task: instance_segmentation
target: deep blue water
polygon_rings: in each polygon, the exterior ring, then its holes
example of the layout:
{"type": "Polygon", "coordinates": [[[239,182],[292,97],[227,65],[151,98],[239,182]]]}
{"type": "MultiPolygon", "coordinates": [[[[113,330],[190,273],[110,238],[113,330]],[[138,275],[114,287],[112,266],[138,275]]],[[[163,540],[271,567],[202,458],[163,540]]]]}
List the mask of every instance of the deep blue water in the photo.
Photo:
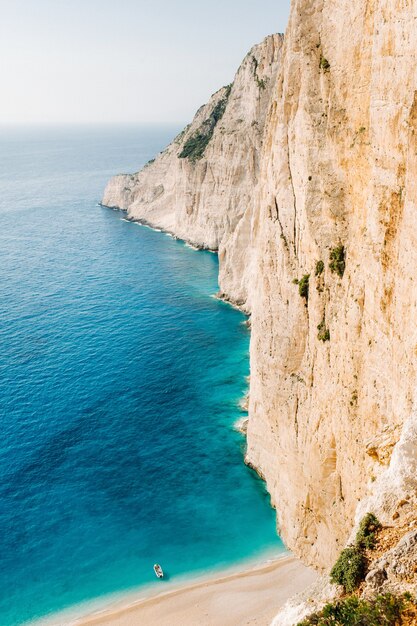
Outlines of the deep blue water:
{"type": "Polygon", "coordinates": [[[0,473],[0,626],[16,625],[90,599],[154,582],[153,562],[160,561],[172,579],[181,574],[224,566],[282,546],[275,534],[275,521],[264,486],[242,462],[243,439],[232,427],[241,414],[238,403],[247,385],[249,337],[242,314],[211,297],[217,290],[217,257],[209,252],[196,252],[163,234],[122,220],[124,214],[97,206],[107,179],[116,172],[137,170],[175,135],[176,129],[163,128],[0,131],[0,394],[1,406],[0,473]]]}

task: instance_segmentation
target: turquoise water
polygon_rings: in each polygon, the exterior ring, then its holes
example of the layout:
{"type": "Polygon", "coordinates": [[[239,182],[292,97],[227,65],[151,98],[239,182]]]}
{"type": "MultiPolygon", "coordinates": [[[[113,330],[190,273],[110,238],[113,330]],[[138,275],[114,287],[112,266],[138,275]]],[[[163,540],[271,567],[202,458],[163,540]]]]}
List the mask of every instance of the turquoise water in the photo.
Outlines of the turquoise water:
{"type": "Polygon", "coordinates": [[[0,131],[0,387],[2,436],[0,442],[0,625],[12,626],[94,598],[155,582],[152,564],[159,560],[172,580],[183,574],[229,565],[283,547],[275,533],[275,520],[263,484],[242,462],[243,439],[232,427],[241,414],[238,403],[246,388],[249,338],[242,314],[211,297],[217,290],[217,256],[208,252],[196,252],[168,236],[122,220],[124,214],[97,206],[107,179],[115,172],[136,170],[174,137],[176,129],[163,128],[0,131]]]}

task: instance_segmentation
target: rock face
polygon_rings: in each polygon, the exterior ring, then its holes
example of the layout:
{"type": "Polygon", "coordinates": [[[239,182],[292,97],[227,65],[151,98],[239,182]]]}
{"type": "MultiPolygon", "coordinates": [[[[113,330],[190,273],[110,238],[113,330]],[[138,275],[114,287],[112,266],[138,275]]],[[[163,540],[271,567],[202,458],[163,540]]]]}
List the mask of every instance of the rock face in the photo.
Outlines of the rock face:
{"type": "MultiPolygon", "coordinates": [[[[223,87],[197,114],[192,124],[154,162],[137,175],[113,178],[106,190],[103,203],[126,209],[129,216],[164,228],[200,246],[219,250],[221,291],[252,312],[251,371],[247,459],[264,476],[277,511],[280,532],[287,545],[307,562],[323,569],[331,565],[351,533],[359,501],[375,507],[385,498],[376,489],[393,489],[397,452],[406,441],[407,458],[416,458],[417,432],[409,426],[414,411],[417,370],[417,280],[414,272],[417,265],[417,121],[416,4],[402,1],[293,0],[285,44],[280,36],[269,37],[247,55],[230,90],[223,87]],[[192,155],[205,139],[212,132],[202,159],[192,155]]],[[[387,494],[387,514],[397,506],[387,494]]]]}
{"type": "Polygon", "coordinates": [[[248,254],[242,240],[249,237],[249,229],[259,175],[263,131],[279,64],[283,40],[282,35],[272,35],[250,50],[240,67],[231,86],[224,87],[214,94],[208,103],[199,109],[192,122],[157,158],[137,174],[115,176],[109,183],[104,194],[103,205],[125,209],[129,217],[162,228],[199,247],[218,250],[221,264],[220,287],[224,296],[244,306],[248,298],[245,275],[248,264],[248,254]]]}
{"type": "MultiPolygon", "coordinates": [[[[279,525],[287,545],[309,563],[323,567],[331,565],[351,532],[358,501],[374,491],[375,481],[390,463],[391,453],[415,404],[417,338],[415,324],[417,300],[417,242],[416,215],[417,147],[416,4],[386,0],[382,2],[313,0],[294,0],[277,81],[277,95],[267,123],[262,160],[260,190],[253,235],[258,256],[256,282],[252,286],[252,322],[250,412],[248,431],[248,460],[262,472],[277,508],[279,525]],[[308,300],[302,297],[293,280],[310,274],[308,300]]],[[[416,435],[408,444],[416,457],[416,435]]]]}
{"type": "MultiPolygon", "coordinates": [[[[382,536],[378,537],[376,551],[368,552],[369,561],[365,580],[359,592],[361,597],[371,598],[377,594],[388,593],[401,594],[405,592],[417,595],[417,515],[417,413],[413,412],[403,426],[400,439],[394,448],[388,468],[380,472],[378,478],[373,481],[368,495],[362,499],[357,508],[355,525],[349,538],[349,543],[353,544],[360,520],[371,510],[383,525],[382,536]]],[[[272,626],[292,626],[299,623],[304,617],[322,609],[325,604],[339,598],[342,589],[330,583],[329,574],[324,574],[313,585],[301,594],[290,599],[273,621],[272,626]]]]}
{"type": "Polygon", "coordinates": [[[405,590],[411,593],[415,594],[417,590],[417,575],[416,571],[417,553],[417,530],[413,530],[403,536],[396,546],[385,554],[373,564],[373,568],[366,576],[364,592],[372,597],[375,593],[403,593],[405,590]]]}

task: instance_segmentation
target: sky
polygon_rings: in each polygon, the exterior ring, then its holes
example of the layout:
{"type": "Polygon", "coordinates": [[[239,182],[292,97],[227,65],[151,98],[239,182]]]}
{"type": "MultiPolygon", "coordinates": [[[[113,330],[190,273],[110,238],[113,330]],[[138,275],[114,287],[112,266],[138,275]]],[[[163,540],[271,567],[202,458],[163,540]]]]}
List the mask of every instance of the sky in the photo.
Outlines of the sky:
{"type": "Polygon", "coordinates": [[[31,124],[118,124],[181,123],[189,121],[198,107],[218,88],[231,82],[240,63],[250,48],[272,32],[284,32],[288,17],[290,0],[212,0],[204,2],[193,0],[0,0],[0,125],[31,124]]]}

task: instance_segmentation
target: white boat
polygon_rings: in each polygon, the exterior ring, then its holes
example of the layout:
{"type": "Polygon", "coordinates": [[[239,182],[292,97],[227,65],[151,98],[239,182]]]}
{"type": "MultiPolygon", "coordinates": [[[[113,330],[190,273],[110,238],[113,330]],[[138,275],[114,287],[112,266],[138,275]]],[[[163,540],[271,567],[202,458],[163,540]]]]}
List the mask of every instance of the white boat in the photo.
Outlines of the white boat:
{"type": "Polygon", "coordinates": [[[153,568],[155,573],[158,578],[163,578],[164,576],[164,574],[162,568],[159,564],[154,564],[153,568]]]}

